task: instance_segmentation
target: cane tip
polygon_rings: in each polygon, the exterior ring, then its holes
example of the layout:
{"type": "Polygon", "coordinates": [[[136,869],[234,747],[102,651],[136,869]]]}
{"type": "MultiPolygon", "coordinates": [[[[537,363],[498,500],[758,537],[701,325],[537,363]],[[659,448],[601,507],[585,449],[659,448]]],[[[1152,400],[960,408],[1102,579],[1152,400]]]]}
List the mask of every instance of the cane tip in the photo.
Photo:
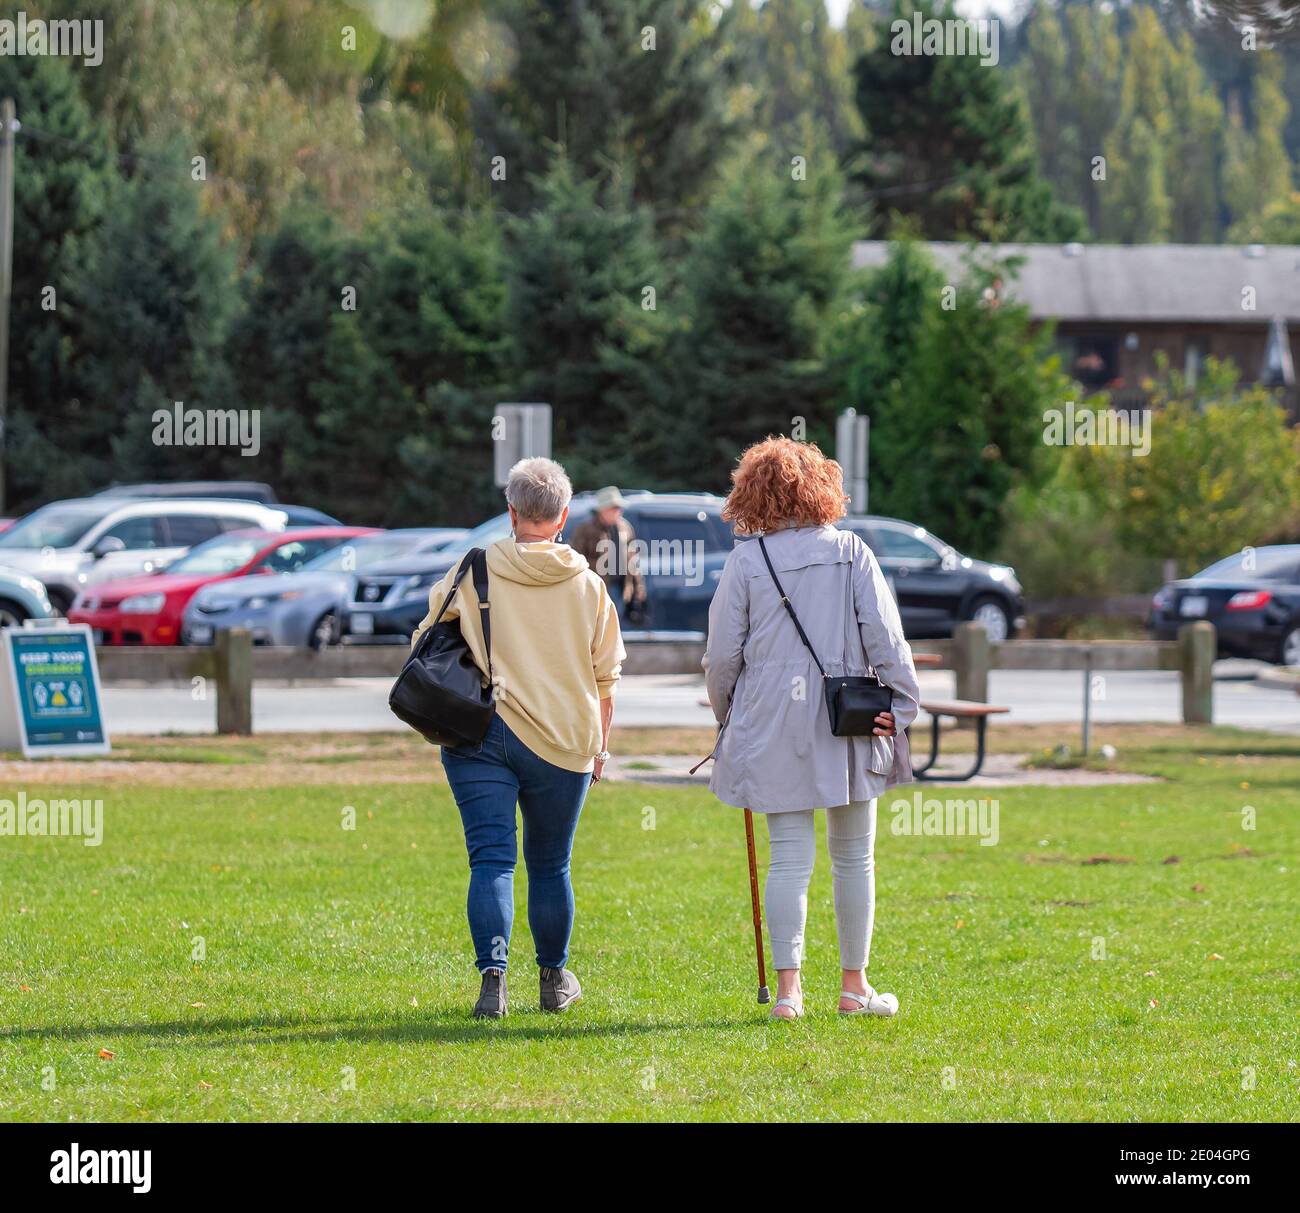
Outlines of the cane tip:
{"type": "Polygon", "coordinates": [[[769,989],[766,985],[759,987],[757,1000],[759,1004],[768,1004],[771,1000],[769,989]]]}

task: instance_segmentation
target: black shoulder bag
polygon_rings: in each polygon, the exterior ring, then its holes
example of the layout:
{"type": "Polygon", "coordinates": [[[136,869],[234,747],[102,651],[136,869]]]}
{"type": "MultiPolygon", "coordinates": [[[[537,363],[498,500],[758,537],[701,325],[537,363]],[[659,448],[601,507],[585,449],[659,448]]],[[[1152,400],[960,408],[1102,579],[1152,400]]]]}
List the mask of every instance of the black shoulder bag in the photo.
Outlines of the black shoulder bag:
{"type": "Polygon", "coordinates": [[[872,735],[876,716],[883,712],[892,712],[892,691],[873,675],[828,677],[798,618],[778,578],[762,537],[757,541],[781,600],[792,620],[803,643],[808,649],[822,676],[832,734],[840,737],[872,735]]]}
{"type": "Polygon", "coordinates": [[[453,747],[481,743],[496,712],[492,674],[490,617],[486,550],[477,547],[465,555],[450,590],[437,615],[405,663],[390,692],[389,706],[396,716],[434,744],[453,747]],[[486,687],[458,622],[440,622],[467,572],[472,569],[478,600],[488,666],[488,683],[486,687]]]}

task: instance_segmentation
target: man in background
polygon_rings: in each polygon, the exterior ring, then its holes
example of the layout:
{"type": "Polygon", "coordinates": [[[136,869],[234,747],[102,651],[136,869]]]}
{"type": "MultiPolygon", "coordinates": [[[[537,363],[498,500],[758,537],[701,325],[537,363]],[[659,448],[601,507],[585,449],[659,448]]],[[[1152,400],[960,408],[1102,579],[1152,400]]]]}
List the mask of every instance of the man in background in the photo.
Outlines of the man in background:
{"type": "Polygon", "coordinates": [[[574,531],[570,545],[586,558],[590,567],[604,579],[609,593],[625,622],[631,624],[644,623],[646,615],[646,586],[640,567],[635,531],[631,524],[623,515],[624,501],[617,487],[609,486],[597,491],[593,514],[574,531]]]}

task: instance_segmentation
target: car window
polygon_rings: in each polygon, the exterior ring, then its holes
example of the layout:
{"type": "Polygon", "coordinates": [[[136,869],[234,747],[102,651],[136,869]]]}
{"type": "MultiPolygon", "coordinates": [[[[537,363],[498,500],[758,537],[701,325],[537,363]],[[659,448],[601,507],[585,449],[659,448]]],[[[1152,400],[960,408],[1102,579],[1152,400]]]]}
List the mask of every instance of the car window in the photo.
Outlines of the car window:
{"type": "Polygon", "coordinates": [[[714,534],[708,524],[708,513],[702,510],[662,511],[629,511],[628,515],[639,541],[645,545],[645,573],[652,575],[677,575],[686,572],[686,562],[698,560],[704,553],[717,546],[714,534]]]}
{"type": "Polygon", "coordinates": [[[257,570],[266,570],[275,574],[296,572],[309,561],[339,545],[337,539],[319,538],[306,540],[294,540],[280,545],[266,558],[258,564],[257,570]]]}
{"type": "Polygon", "coordinates": [[[164,516],[168,534],[168,546],[179,546],[190,547],[213,538],[223,532],[219,519],[215,516],[192,514],[175,514],[164,516]]]}
{"type": "Polygon", "coordinates": [[[1274,549],[1248,549],[1221,560],[1196,574],[1194,578],[1221,579],[1241,578],[1285,582],[1300,582],[1300,556],[1291,548],[1274,549]]]}
{"type": "Polygon", "coordinates": [[[940,557],[940,553],[930,542],[911,531],[888,525],[875,524],[870,527],[871,536],[868,540],[868,544],[879,558],[912,559],[932,561],[940,557]]]}
{"type": "Polygon", "coordinates": [[[168,573],[222,574],[232,572],[245,566],[256,554],[260,546],[259,541],[252,539],[233,539],[222,536],[195,547],[191,551],[168,567],[168,573]]]}
{"type": "Polygon", "coordinates": [[[125,519],[108,529],[97,542],[110,538],[119,539],[127,550],[144,550],[164,546],[160,519],[154,516],[139,516],[125,519]]]}
{"type": "Polygon", "coordinates": [[[63,548],[72,546],[85,536],[110,510],[119,507],[111,505],[66,506],[52,505],[41,508],[16,523],[7,531],[0,535],[0,547],[19,549],[63,548]]]}

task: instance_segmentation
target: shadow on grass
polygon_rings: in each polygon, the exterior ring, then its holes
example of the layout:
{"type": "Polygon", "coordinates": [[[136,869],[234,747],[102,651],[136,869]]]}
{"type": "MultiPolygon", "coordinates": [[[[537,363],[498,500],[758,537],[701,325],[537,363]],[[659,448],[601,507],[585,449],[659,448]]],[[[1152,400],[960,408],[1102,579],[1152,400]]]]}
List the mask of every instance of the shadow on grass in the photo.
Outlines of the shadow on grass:
{"type": "Polygon", "coordinates": [[[690,1030],[731,1029],[753,1025],[757,1020],[748,1016],[725,1020],[614,1022],[585,1022],[573,1015],[551,1016],[535,1010],[513,1015],[499,1021],[473,1021],[467,1012],[438,1012],[425,1019],[312,1021],[304,1018],[274,1017],[266,1019],[220,1019],[60,1026],[56,1025],[0,1029],[0,1042],[38,1039],[111,1041],[125,1037],[154,1037],[153,1046],[164,1046],[169,1042],[215,1046],[239,1044],[352,1041],[464,1044],[499,1044],[510,1041],[594,1039],[690,1030]]]}

